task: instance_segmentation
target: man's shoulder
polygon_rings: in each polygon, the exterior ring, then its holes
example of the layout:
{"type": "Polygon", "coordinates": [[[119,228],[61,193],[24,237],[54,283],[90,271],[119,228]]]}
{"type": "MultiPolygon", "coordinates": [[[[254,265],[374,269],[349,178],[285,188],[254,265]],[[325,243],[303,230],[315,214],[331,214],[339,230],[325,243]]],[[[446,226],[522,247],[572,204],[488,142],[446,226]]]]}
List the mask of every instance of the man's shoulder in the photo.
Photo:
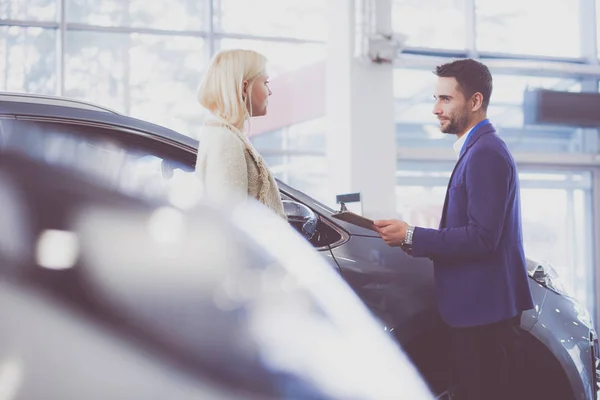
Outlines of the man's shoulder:
{"type": "Polygon", "coordinates": [[[509,149],[505,142],[498,134],[496,130],[492,128],[487,132],[480,137],[474,144],[474,150],[481,150],[496,151],[502,153],[509,153],[509,149]]]}
{"type": "Polygon", "coordinates": [[[496,132],[492,132],[490,131],[480,137],[471,149],[470,159],[473,160],[475,159],[490,162],[495,161],[514,165],[514,160],[508,147],[502,138],[498,136],[496,132]]]}

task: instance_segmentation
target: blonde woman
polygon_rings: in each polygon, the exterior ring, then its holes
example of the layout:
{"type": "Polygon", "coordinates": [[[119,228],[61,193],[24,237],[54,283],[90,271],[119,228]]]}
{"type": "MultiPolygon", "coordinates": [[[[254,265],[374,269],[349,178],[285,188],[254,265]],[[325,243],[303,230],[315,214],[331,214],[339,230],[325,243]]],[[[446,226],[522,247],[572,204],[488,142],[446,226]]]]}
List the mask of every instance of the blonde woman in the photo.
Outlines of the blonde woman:
{"type": "Polygon", "coordinates": [[[198,98],[201,105],[212,114],[203,125],[199,140],[199,146],[196,167],[196,174],[202,183],[205,194],[216,201],[236,202],[249,197],[253,197],[279,215],[286,219],[277,185],[264,160],[251,144],[245,131],[251,117],[263,116],[267,114],[268,98],[271,94],[266,68],[266,58],[257,52],[237,49],[221,51],[213,57],[202,80],[198,90],[198,98]]]}

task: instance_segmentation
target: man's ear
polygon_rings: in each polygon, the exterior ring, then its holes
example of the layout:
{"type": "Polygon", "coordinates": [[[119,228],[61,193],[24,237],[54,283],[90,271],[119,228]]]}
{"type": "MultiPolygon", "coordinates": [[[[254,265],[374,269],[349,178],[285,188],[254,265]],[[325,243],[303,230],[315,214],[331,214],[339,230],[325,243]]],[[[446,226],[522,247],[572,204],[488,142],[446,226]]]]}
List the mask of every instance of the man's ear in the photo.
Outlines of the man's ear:
{"type": "Polygon", "coordinates": [[[480,92],[476,92],[471,98],[472,111],[478,111],[482,108],[483,104],[483,96],[480,92]]]}

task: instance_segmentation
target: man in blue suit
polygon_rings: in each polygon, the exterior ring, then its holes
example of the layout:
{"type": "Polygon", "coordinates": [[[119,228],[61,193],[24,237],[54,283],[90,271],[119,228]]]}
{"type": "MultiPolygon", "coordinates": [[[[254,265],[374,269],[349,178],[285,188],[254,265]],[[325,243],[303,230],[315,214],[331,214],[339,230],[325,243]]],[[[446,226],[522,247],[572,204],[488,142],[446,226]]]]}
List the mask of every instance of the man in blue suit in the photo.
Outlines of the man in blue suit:
{"type": "Polygon", "coordinates": [[[436,85],[434,113],[440,122],[442,132],[458,136],[454,146],[458,160],[450,179],[445,199],[439,230],[411,226],[406,221],[392,220],[375,221],[376,230],[389,246],[399,246],[415,257],[428,257],[434,261],[435,283],[438,308],[443,319],[452,329],[452,340],[455,365],[456,398],[474,400],[516,398],[513,394],[504,390],[515,386],[510,376],[516,368],[517,327],[522,312],[534,307],[528,283],[523,246],[518,175],[515,163],[507,147],[487,118],[486,113],[492,91],[492,77],[486,66],[472,59],[463,59],[439,66],[435,70],[438,80],[436,85]]]}

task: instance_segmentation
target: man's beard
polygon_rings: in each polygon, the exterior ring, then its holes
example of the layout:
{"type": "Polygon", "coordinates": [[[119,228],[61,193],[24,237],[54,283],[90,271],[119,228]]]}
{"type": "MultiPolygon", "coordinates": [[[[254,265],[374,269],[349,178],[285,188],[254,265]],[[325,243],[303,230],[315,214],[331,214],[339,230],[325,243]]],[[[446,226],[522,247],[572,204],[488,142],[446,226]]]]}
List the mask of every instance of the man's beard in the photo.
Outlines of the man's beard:
{"type": "Polygon", "coordinates": [[[450,123],[446,126],[441,125],[441,132],[450,134],[454,134],[463,133],[468,127],[469,120],[467,110],[461,110],[461,112],[452,118],[446,121],[450,123]]]}

